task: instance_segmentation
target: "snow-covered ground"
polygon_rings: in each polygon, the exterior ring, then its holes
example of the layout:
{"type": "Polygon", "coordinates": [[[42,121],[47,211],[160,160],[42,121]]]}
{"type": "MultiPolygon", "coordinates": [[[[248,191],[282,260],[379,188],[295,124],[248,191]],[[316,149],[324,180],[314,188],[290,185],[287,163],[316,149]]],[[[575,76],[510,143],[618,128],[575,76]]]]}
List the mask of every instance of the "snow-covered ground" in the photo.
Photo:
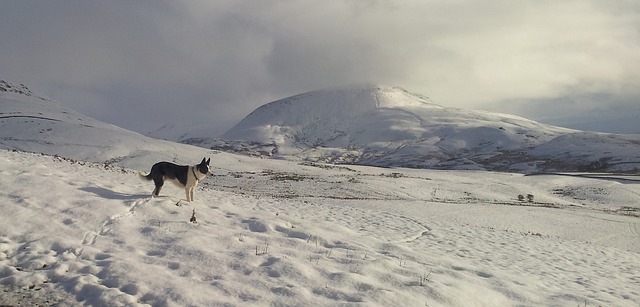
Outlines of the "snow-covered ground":
{"type": "Polygon", "coordinates": [[[0,150],[0,301],[0,305],[183,306],[327,306],[346,305],[385,306],[640,306],[640,185],[634,180],[608,180],[563,176],[531,176],[487,172],[392,169],[352,166],[330,166],[244,157],[194,148],[190,155],[210,155],[215,176],[203,180],[192,203],[179,202],[185,191],[168,184],[160,197],[151,198],[152,183],[139,180],[136,171],[147,171],[153,162],[139,157],[130,169],[75,161],[53,156],[0,150]],[[198,223],[189,222],[194,209],[198,223]],[[527,194],[533,195],[533,202],[526,201],[527,194]]]}

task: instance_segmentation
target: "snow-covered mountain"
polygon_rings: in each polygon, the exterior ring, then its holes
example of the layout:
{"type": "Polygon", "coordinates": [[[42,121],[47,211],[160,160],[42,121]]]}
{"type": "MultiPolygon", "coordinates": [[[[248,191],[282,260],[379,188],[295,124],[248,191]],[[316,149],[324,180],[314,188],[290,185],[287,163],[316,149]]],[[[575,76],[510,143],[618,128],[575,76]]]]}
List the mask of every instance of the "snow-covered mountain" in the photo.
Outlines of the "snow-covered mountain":
{"type": "Polygon", "coordinates": [[[41,97],[33,93],[25,85],[15,85],[5,81],[0,81],[0,148],[64,156],[84,161],[114,163],[123,166],[134,167],[148,163],[154,160],[178,161],[182,163],[190,163],[202,159],[202,154],[205,150],[195,151],[189,146],[182,144],[154,139],[110,124],[105,123],[79,113],[53,100],[41,97]],[[184,148],[185,156],[177,157],[175,153],[179,148],[184,148]],[[194,159],[184,162],[185,158],[194,159]]]}
{"type": "MultiPolygon", "coordinates": [[[[445,169],[477,169],[526,172],[553,171],[578,171],[633,172],[640,168],[640,135],[619,135],[578,131],[546,125],[515,116],[454,108],[446,108],[433,103],[426,97],[410,93],[399,87],[367,86],[319,90],[294,96],[266,104],[254,111],[219,138],[205,127],[198,127],[190,133],[175,134],[181,143],[230,152],[306,161],[401,167],[445,169]]],[[[137,158],[151,154],[156,160],[169,160],[192,163],[175,156],[175,149],[182,148],[184,144],[158,140],[99,121],[74,111],[52,100],[35,95],[26,86],[0,81],[0,147],[67,156],[86,161],[115,163],[131,167],[138,166],[137,158]]],[[[155,134],[168,136],[186,128],[167,125],[155,134]]],[[[197,160],[204,150],[188,158],[197,160]]],[[[184,151],[194,152],[189,146],[184,151]]]]}
{"type": "Polygon", "coordinates": [[[290,97],[263,105],[247,116],[218,140],[203,138],[187,139],[183,141],[205,147],[286,158],[336,163],[442,169],[477,169],[532,172],[541,171],[632,171],[640,167],[640,135],[618,135],[578,131],[543,124],[517,116],[455,108],[446,108],[433,103],[426,97],[410,93],[398,87],[368,85],[358,87],[318,90],[290,97]]]}

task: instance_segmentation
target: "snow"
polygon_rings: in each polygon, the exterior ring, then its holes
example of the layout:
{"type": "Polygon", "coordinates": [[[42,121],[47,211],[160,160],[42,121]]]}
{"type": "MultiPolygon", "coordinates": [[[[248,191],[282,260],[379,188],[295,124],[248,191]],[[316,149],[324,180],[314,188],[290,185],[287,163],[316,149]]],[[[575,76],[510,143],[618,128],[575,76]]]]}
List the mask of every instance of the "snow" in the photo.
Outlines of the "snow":
{"type": "Polygon", "coordinates": [[[91,119],[55,103],[35,97],[1,93],[0,148],[0,305],[30,306],[43,305],[76,306],[400,306],[639,306],[640,294],[640,181],[631,175],[561,173],[533,176],[482,171],[447,171],[340,165],[255,158],[153,139],[91,119]],[[192,165],[210,156],[214,175],[201,181],[192,203],[181,200],[185,191],[168,183],[159,197],[149,197],[154,185],[138,178],[137,171],[147,172],[153,163],[163,160],[192,165]],[[531,202],[517,198],[532,195],[531,202]],[[197,223],[190,222],[194,209],[197,223]]]}
{"type": "Polygon", "coordinates": [[[203,180],[193,203],[178,202],[184,191],[169,185],[161,197],[150,198],[151,185],[137,177],[136,171],[50,156],[0,150],[0,207],[5,222],[0,225],[0,284],[10,291],[28,291],[33,298],[46,297],[51,304],[104,306],[127,305],[180,306],[245,305],[299,305],[330,306],[340,304],[438,306],[578,305],[637,306],[640,301],[640,239],[640,219],[614,211],[628,205],[640,210],[640,186],[635,182],[628,183],[564,176],[528,176],[484,172],[387,169],[361,167],[330,168],[279,161],[246,158],[220,153],[212,156],[216,176],[203,180]],[[518,202],[517,193],[533,193],[536,203],[518,202]],[[195,208],[197,223],[188,222],[195,208]]]}
{"type": "Polygon", "coordinates": [[[117,163],[124,166],[135,165],[136,159],[162,159],[182,163],[186,163],[198,156],[184,157],[176,156],[176,152],[185,151],[192,147],[177,143],[153,139],[125,129],[93,119],[66,107],[54,101],[31,95],[27,96],[9,92],[0,92],[0,148],[59,155],[65,157],[72,157],[77,160],[108,163],[117,163]]]}

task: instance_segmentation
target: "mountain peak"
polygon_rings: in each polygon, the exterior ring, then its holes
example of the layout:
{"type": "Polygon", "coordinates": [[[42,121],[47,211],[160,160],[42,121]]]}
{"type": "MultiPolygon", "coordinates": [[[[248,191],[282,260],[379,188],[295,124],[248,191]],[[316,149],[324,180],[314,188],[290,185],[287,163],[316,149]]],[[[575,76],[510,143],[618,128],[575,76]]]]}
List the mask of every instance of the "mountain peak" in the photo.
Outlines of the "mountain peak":
{"type": "Polygon", "coordinates": [[[362,116],[379,109],[390,108],[421,107],[427,106],[441,108],[429,102],[427,97],[413,94],[397,86],[387,86],[371,84],[363,84],[340,87],[335,87],[318,90],[296,95],[268,103],[260,107],[246,117],[242,122],[256,124],[263,124],[274,120],[285,123],[297,124],[302,121],[307,122],[309,117],[319,120],[332,122],[348,120],[354,117],[362,116]]]}
{"type": "Polygon", "coordinates": [[[23,84],[15,85],[11,83],[4,80],[0,80],[0,93],[12,93],[19,94],[27,96],[31,96],[34,94],[23,84]]]}
{"type": "MultiPolygon", "coordinates": [[[[314,91],[290,97],[293,100],[300,100],[315,96],[322,98],[322,104],[339,104],[343,106],[349,105],[362,107],[387,108],[399,107],[422,106],[429,103],[428,98],[424,96],[413,94],[399,86],[367,83],[346,86],[332,87],[314,91]]],[[[282,99],[287,100],[288,98],[282,99]]]]}
{"type": "Polygon", "coordinates": [[[233,128],[225,133],[224,138],[235,139],[254,139],[259,140],[270,139],[279,142],[284,141],[281,137],[291,133],[281,133],[290,128],[294,130],[306,130],[320,128],[322,130],[343,131],[357,119],[369,118],[379,110],[423,106],[428,105],[427,99],[414,95],[399,87],[395,87],[366,84],[367,85],[327,88],[296,95],[268,103],[255,110],[233,128]]]}
{"type": "Polygon", "coordinates": [[[0,80],[0,96],[22,96],[32,98],[36,98],[43,101],[50,101],[52,100],[35,95],[28,87],[23,84],[19,84],[17,85],[13,83],[4,80],[0,80]]]}

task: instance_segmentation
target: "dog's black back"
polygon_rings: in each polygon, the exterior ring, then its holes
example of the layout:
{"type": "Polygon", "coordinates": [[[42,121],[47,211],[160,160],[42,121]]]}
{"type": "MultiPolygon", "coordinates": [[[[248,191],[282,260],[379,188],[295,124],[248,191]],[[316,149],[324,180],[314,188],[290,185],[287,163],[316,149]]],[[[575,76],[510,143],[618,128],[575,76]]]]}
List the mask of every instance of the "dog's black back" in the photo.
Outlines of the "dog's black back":
{"type": "Polygon", "coordinates": [[[177,165],[173,163],[167,162],[159,162],[154,164],[149,175],[156,183],[158,179],[161,181],[165,178],[174,180],[178,180],[182,185],[186,185],[187,183],[188,170],[189,166],[185,165],[177,165]]]}
{"type": "Polygon", "coordinates": [[[189,166],[185,165],[177,165],[172,162],[159,162],[153,165],[149,174],[145,176],[141,175],[148,180],[153,180],[155,187],[154,191],[152,193],[153,195],[158,196],[161,189],[164,184],[165,179],[176,180],[182,185],[185,186],[187,183],[188,177],[188,172],[189,166]]]}

